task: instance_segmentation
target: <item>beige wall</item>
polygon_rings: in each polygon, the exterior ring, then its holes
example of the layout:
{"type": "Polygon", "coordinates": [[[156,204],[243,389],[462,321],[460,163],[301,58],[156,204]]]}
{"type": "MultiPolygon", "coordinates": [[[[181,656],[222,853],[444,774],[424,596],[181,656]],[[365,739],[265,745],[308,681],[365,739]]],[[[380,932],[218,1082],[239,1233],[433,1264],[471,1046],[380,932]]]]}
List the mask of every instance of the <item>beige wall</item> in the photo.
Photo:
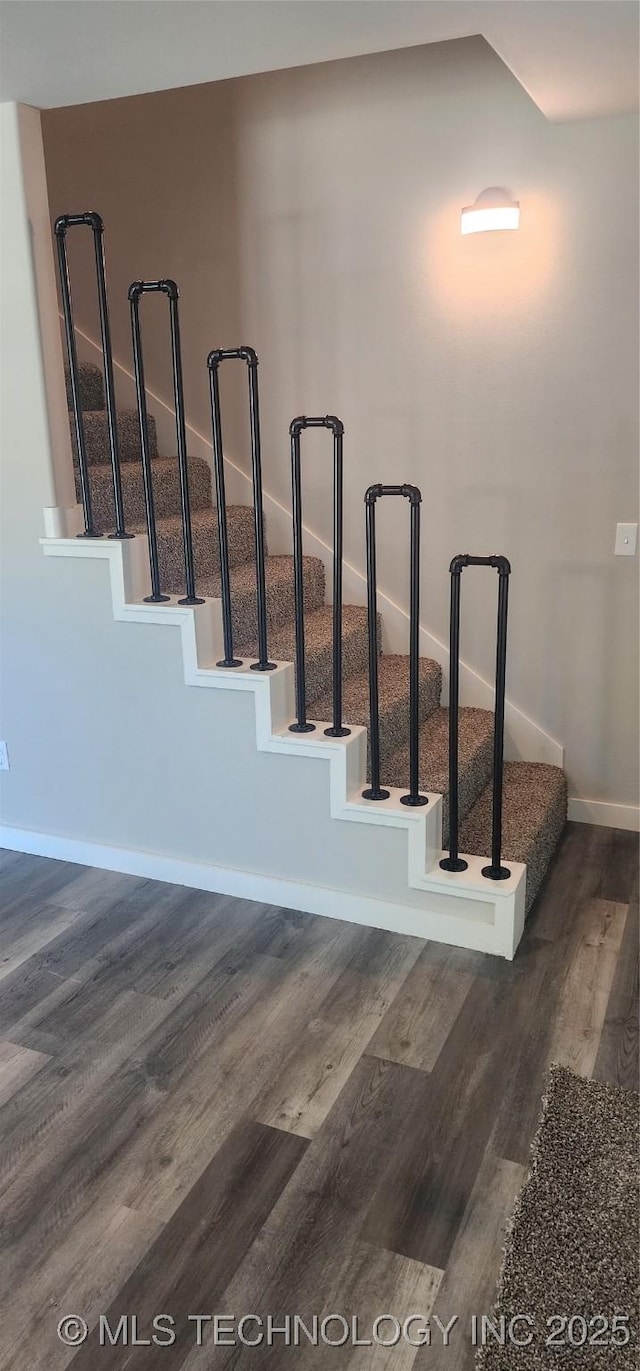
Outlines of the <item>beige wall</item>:
{"type": "MultiPolygon", "coordinates": [[[[174,278],[179,283],[185,394],[188,416],[206,434],[210,433],[206,360],[209,350],[235,338],[238,325],[237,304],[236,164],[228,83],[207,87],[208,99],[203,106],[201,88],[188,88],[166,95],[143,97],[81,106],[81,120],[76,108],[41,112],[52,220],[60,213],[96,209],[104,219],[112,338],[115,357],[131,370],[131,329],[127,291],[132,280],[174,278]]],[[[141,305],[146,378],[150,387],[171,402],[172,388],[167,306],[165,297],[149,297],[141,305]]],[[[77,324],[94,340],[100,340],[91,234],[78,230],[67,238],[77,324]]],[[[230,395],[231,439],[237,376],[224,376],[230,395]]]]}
{"type": "MultiPolygon", "coordinates": [[[[474,39],[111,103],[45,113],[44,130],[52,212],[97,207],[107,224],[116,354],[130,358],[125,286],[137,275],[174,275],[181,285],[189,418],[197,428],[208,431],[205,355],[211,345],[250,341],[260,352],[267,488],[283,502],[289,501],[288,422],[295,413],[334,410],[346,423],[346,554],[355,565],[364,565],[362,492],[372,479],[416,481],[424,493],[423,620],[435,634],[447,636],[448,561],[456,551],[504,552],[514,563],[508,692],[514,702],[564,745],[572,795],[637,805],[638,639],[637,561],[612,556],[616,521],[637,519],[638,348],[637,123],[632,117],[550,125],[483,41],[474,39]],[[485,185],[509,186],[523,206],[520,233],[460,238],[458,213],[485,185]]],[[[491,585],[467,573],[463,650],[472,667],[490,676],[493,655],[491,585]]],[[[395,507],[381,515],[380,583],[393,598],[406,603],[406,568],[399,552],[407,512],[395,507]]],[[[305,469],[308,524],[325,538],[330,535],[329,474],[317,435],[308,436],[305,469]]],[[[148,380],[163,395],[169,390],[164,338],[150,330],[148,380]]],[[[86,270],[80,269],[78,321],[95,335],[86,270]]],[[[230,435],[238,455],[240,428],[230,435]]]]}

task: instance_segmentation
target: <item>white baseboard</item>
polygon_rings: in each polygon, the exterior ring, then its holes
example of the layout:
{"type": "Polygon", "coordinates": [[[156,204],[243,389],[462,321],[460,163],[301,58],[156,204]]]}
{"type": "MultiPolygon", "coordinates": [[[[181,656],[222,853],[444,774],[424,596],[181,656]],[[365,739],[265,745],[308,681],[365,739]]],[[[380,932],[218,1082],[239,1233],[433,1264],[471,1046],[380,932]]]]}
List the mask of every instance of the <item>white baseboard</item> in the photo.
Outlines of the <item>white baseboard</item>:
{"type": "Polygon", "coordinates": [[[568,804],[568,819],[574,821],[627,830],[640,833],[640,807],[593,800],[580,799],[575,797],[570,797],[568,804]]]}
{"type": "MultiPolygon", "coordinates": [[[[0,825],[0,848],[183,886],[278,906],[408,935],[488,952],[497,952],[495,927],[461,917],[444,919],[441,914],[339,890],[152,852],[125,849],[52,834],[0,825]]],[[[505,936],[498,954],[511,958],[523,929],[519,925],[512,946],[505,936]]]]}

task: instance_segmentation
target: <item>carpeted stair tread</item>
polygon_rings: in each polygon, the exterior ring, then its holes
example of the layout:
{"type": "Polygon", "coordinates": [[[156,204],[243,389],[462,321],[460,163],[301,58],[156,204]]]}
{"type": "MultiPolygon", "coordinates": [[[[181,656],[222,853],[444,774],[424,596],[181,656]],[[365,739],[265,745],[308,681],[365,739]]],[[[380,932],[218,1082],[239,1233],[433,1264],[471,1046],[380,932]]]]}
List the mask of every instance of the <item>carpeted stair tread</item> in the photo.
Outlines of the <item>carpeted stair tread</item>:
{"type": "MultiPolygon", "coordinates": [[[[107,410],[86,411],[83,416],[83,422],[87,460],[90,466],[110,463],[110,452],[107,410]]],[[[137,411],[118,409],[117,415],[118,446],[121,463],[125,464],[141,460],[140,430],[137,411]]],[[[150,454],[152,458],[158,455],[156,425],[153,416],[149,415],[148,426],[150,454]]],[[[70,423],[73,457],[77,461],[77,451],[73,415],[70,413],[70,423]]]]}
{"type": "MultiPolygon", "coordinates": [[[[409,701],[409,657],[385,653],[380,657],[378,667],[379,689],[380,748],[382,761],[400,749],[407,736],[409,701]]],[[[343,680],[343,717],[346,724],[369,726],[369,684],[368,669],[343,680]]],[[[442,685],[442,673],[439,664],[427,657],[419,660],[419,715],[421,724],[438,708],[442,685]]],[[[330,689],[320,699],[312,699],[308,712],[310,718],[330,719],[332,714],[332,698],[330,689]]]]}
{"type": "MultiPolygon", "coordinates": [[[[467,707],[460,710],[459,719],[459,808],[461,816],[466,814],[486,785],[491,774],[493,739],[493,714],[485,710],[467,707]]],[[[437,792],[443,794],[443,846],[448,840],[448,709],[438,708],[430,715],[422,726],[419,736],[419,783],[421,790],[437,792]]],[[[409,781],[409,747],[407,742],[387,759],[382,768],[382,784],[407,788],[409,781]]]]}
{"type": "MultiPolygon", "coordinates": [[[[251,643],[257,641],[256,586],[255,564],[251,560],[231,569],[232,621],[234,632],[234,652],[236,643],[251,643]]],[[[265,575],[268,624],[275,628],[283,625],[294,617],[294,594],[293,559],[290,555],[265,557],[265,575]]],[[[303,562],[304,596],[305,612],[310,613],[323,605],[325,593],[325,575],[323,562],[319,558],[304,556],[303,562]]],[[[218,598],[220,594],[220,574],[214,573],[198,579],[197,588],[199,594],[218,598]]],[[[182,574],[179,584],[170,586],[171,593],[183,594],[184,578],[182,574]]],[[[268,648],[273,659],[271,642],[268,648]]]]}
{"type": "MultiPolygon", "coordinates": [[[[176,457],[152,459],[154,503],[159,533],[165,518],[170,525],[172,537],[175,524],[178,529],[176,536],[182,557],[181,520],[173,514],[180,502],[178,469],[176,457]]],[[[111,464],[92,467],[90,471],[90,485],[95,525],[100,532],[113,531],[115,520],[111,464]]],[[[143,478],[140,463],[122,464],[121,474],[126,523],[130,532],[146,530],[143,478]]],[[[209,464],[201,458],[188,458],[189,484],[194,524],[201,512],[211,516],[211,477],[209,464]]],[[[80,483],[78,467],[74,467],[77,497],[80,501],[80,483]]]]}
{"type": "MultiPolygon", "coordinates": [[[[566,777],[560,768],[545,763],[509,762],[504,766],[503,815],[503,857],[505,861],[518,861],[527,864],[526,908],[528,912],[536,896],[565,824],[567,815],[567,788],[566,777]]],[[[492,788],[489,782],[460,826],[460,851],[474,854],[489,854],[491,844],[492,788]]]]}
{"type": "MultiPolygon", "coordinates": [[[[211,507],[210,472],[207,462],[202,462],[207,472],[208,483],[205,496],[203,477],[197,489],[190,477],[191,519],[196,576],[199,580],[219,571],[220,562],[216,509],[211,507]]],[[[157,530],[159,556],[163,583],[173,586],[182,582],[184,562],[181,515],[177,514],[158,521],[157,530]]],[[[230,568],[250,560],[253,570],[255,541],[253,508],[240,505],[227,507],[227,524],[230,568]]],[[[171,508],[179,504],[179,493],[171,508]]],[[[176,470],[176,488],[178,479],[176,470]]]]}
{"type": "MultiPolygon", "coordinates": [[[[305,666],[307,698],[316,700],[331,689],[333,665],[333,612],[331,606],[323,605],[305,615],[305,666]]],[[[359,674],[368,660],[367,610],[362,606],[343,605],[343,679],[345,683],[352,674],[359,674]]],[[[272,629],[269,639],[269,650],[273,660],[295,662],[295,625],[292,619],[272,629]]],[[[245,658],[255,658],[257,650],[255,638],[238,644],[238,656],[245,658]]]]}
{"type": "MultiPolygon", "coordinates": [[[[91,411],[104,409],[104,389],[102,369],[92,363],[79,363],[79,385],[81,409],[91,411]]],[[[72,410],[72,400],[69,371],[65,371],[65,379],[68,409],[72,410]]]]}

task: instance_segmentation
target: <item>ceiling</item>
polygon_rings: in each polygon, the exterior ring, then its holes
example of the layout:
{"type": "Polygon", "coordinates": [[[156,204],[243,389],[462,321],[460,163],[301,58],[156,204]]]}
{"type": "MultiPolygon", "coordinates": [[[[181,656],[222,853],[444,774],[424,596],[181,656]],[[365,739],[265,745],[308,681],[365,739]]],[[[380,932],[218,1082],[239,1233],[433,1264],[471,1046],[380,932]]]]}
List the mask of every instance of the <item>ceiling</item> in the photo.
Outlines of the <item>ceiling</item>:
{"type": "Polygon", "coordinates": [[[479,34],[483,34],[545,114],[553,121],[609,114],[637,108],[639,7],[635,0],[259,0],[0,0],[0,99],[20,101],[41,107],[63,106],[218,80],[224,78],[479,34]]]}

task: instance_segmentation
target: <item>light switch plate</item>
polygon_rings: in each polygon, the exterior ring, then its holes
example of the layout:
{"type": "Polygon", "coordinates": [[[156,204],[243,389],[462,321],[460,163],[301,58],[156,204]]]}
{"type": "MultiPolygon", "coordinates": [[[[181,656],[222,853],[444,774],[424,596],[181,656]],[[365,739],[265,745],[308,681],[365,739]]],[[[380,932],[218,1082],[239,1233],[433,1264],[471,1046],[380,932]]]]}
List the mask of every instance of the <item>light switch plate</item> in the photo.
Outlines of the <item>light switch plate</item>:
{"type": "Polygon", "coordinates": [[[636,552],[638,525],[637,523],[618,523],[616,531],[615,551],[615,555],[635,556],[636,552]]]}

